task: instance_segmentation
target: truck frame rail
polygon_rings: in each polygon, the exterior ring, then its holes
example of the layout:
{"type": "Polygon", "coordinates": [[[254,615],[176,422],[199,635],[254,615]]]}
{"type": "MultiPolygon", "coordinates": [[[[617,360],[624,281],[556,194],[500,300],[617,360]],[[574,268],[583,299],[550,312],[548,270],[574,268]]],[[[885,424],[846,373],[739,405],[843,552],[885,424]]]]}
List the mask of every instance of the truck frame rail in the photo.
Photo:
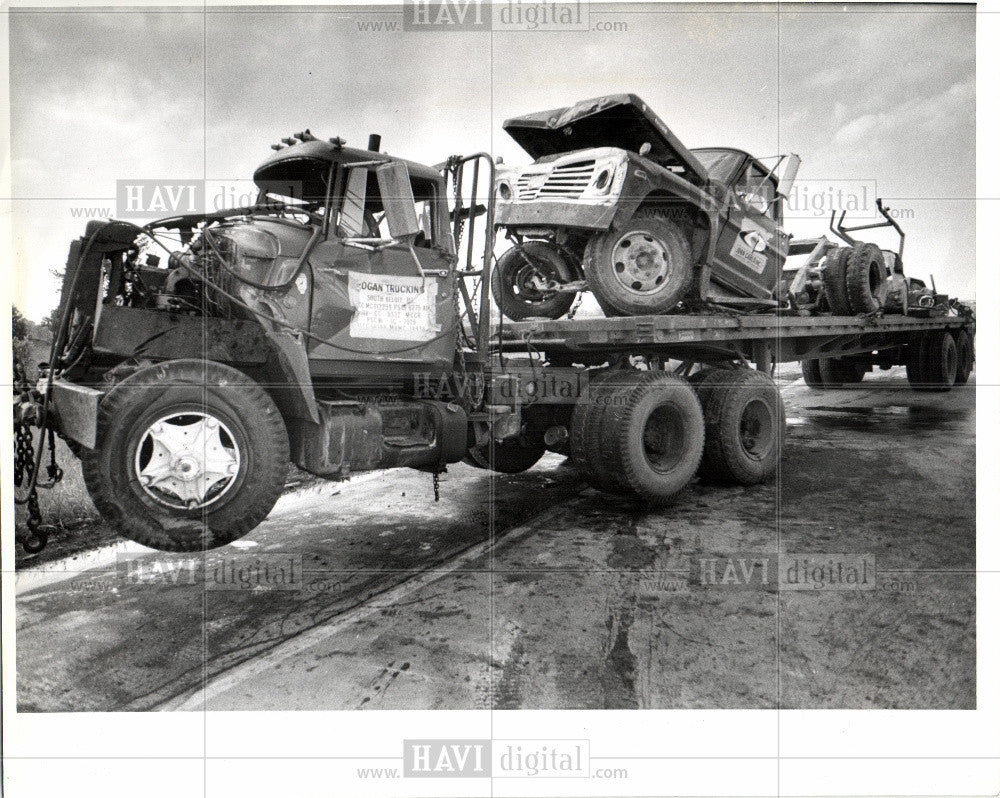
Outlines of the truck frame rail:
{"type": "Polygon", "coordinates": [[[559,360],[599,357],[616,354],[653,356],[685,361],[706,362],[733,360],[787,362],[869,353],[902,347],[933,331],[966,329],[973,334],[975,320],[970,316],[950,315],[925,318],[906,316],[868,317],[864,316],[700,315],[660,315],[604,318],[600,317],[565,320],[530,320],[504,323],[496,327],[497,339],[505,353],[541,351],[559,360]]]}

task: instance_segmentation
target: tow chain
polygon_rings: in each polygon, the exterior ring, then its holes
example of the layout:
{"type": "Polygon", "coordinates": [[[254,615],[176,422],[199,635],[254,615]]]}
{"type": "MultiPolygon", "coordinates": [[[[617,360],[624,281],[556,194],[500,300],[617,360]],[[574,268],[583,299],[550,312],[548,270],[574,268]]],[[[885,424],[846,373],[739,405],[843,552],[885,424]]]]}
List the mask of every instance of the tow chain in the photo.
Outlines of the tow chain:
{"type": "Polygon", "coordinates": [[[63,471],[57,463],[55,447],[55,430],[48,420],[41,432],[40,448],[36,453],[32,428],[33,423],[39,422],[38,413],[39,406],[22,363],[16,357],[13,364],[14,418],[15,448],[13,480],[15,487],[28,487],[27,497],[15,502],[26,505],[28,533],[19,540],[26,553],[37,553],[46,546],[48,539],[48,528],[44,526],[38,498],[38,476],[35,470],[40,464],[47,433],[50,458],[46,470],[48,481],[40,487],[50,489],[62,479],[63,471]]]}
{"type": "Polygon", "coordinates": [[[580,307],[582,303],[583,299],[583,291],[578,292],[571,307],[568,312],[566,318],[569,319],[573,319],[576,313],[580,307]]]}

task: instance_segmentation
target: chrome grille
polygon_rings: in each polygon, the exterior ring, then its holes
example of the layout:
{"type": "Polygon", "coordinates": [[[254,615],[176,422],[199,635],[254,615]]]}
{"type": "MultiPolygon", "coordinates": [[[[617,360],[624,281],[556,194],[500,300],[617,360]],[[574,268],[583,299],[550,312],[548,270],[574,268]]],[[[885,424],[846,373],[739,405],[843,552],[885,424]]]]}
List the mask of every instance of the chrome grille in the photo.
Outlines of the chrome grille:
{"type": "Polygon", "coordinates": [[[518,176],[516,187],[516,197],[521,200],[527,200],[534,199],[538,192],[538,187],[532,188],[528,186],[532,179],[538,176],[539,173],[524,173],[518,176]]]}
{"type": "Polygon", "coordinates": [[[573,199],[579,198],[593,177],[595,162],[591,160],[562,165],[554,169],[540,186],[532,188],[530,184],[533,178],[538,178],[540,173],[524,173],[518,176],[516,185],[517,199],[522,200],[530,200],[538,198],[573,199]]]}

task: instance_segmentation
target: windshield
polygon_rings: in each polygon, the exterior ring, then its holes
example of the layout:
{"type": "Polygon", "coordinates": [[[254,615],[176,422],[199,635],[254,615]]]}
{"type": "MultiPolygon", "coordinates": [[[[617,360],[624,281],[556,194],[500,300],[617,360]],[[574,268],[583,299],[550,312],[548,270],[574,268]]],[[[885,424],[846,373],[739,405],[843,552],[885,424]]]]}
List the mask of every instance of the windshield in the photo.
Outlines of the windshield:
{"type": "Polygon", "coordinates": [[[709,174],[710,178],[724,182],[728,182],[736,170],[747,156],[742,152],[725,149],[695,149],[691,151],[709,174]]]}

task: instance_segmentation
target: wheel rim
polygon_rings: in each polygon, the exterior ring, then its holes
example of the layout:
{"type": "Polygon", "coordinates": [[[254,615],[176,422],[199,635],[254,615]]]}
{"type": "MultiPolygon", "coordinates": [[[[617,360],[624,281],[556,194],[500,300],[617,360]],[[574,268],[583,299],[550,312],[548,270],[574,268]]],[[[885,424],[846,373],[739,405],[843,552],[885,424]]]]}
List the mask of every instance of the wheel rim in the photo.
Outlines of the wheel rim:
{"type": "Polygon", "coordinates": [[[519,263],[513,270],[512,278],[510,282],[511,290],[520,300],[531,303],[543,302],[551,298],[556,292],[553,290],[559,278],[558,270],[546,260],[535,255],[529,257],[519,252],[519,263]]]}
{"type": "Polygon", "coordinates": [[[242,459],[236,437],[224,422],[209,413],[183,411],[162,416],[148,426],[139,439],[134,458],[135,478],[144,493],[158,503],[173,509],[197,510],[217,502],[232,489],[239,474],[242,459]]]}
{"type": "Polygon", "coordinates": [[[668,251],[662,243],[653,233],[644,230],[630,231],[622,236],[614,246],[612,252],[612,274],[622,287],[633,294],[646,295],[659,291],[672,275],[672,268],[668,251]]]}
{"type": "Polygon", "coordinates": [[[773,445],[773,438],[774,426],[771,413],[767,403],[760,399],[754,399],[746,405],[740,417],[739,426],[739,438],[741,447],[747,456],[756,460],[762,460],[767,456],[773,445]]]}
{"type": "Polygon", "coordinates": [[[643,431],[643,450],[646,459],[652,469],[660,473],[670,473],[683,458],[687,442],[686,428],[681,413],[673,405],[667,404],[655,408],[646,420],[643,431]]]}

